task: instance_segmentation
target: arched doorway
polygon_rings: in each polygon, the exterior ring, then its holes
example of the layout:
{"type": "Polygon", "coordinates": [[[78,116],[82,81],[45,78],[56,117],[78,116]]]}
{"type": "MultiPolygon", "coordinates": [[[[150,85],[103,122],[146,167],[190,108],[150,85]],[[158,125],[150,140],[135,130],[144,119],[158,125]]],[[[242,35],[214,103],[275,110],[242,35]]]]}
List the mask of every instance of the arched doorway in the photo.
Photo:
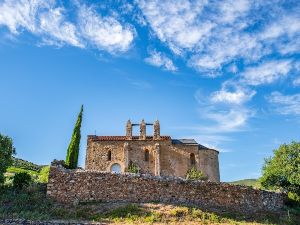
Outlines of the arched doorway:
{"type": "Polygon", "coordinates": [[[111,172],[114,173],[121,173],[121,168],[120,164],[116,163],[114,163],[111,167],[111,172]]]}

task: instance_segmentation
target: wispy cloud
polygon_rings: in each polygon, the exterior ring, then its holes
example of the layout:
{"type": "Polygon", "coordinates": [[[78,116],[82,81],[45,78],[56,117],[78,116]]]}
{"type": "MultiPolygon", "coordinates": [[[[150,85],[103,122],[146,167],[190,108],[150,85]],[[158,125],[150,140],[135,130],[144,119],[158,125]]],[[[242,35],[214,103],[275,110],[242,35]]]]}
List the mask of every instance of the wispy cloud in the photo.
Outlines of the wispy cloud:
{"type": "Polygon", "coordinates": [[[73,8],[66,10],[62,4],[54,0],[47,1],[39,0],[4,0],[0,5],[0,26],[6,26],[11,33],[15,35],[19,35],[25,31],[32,33],[39,38],[43,44],[55,45],[58,46],[69,45],[82,48],[87,48],[90,46],[113,53],[127,51],[131,45],[135,36],[135,29],[126,24],[122,24],[112,16],[102,16],[91,7],[83,5],[78,2],[74,3],[73,8]],[[78,18],[76,23],[69,21],[70,15],[70,11],[75,13],[78,18]]]}
{"type": "Polygon", "coordinates": [[[79,20],[79,28],[81,35],[89,44],[93,45],[102,50],[106,50],[110,52],[123,51],[127,51],[131,44],[134,38],[135,34],[134,28],[129,25],[123,25],[113,17],[107,16],[103,17],[96,12],[93,8],[82,5],[79,8],[78,18],[79,20]]]}
{"type": "Polygon", "coordinates": [[[223,64],[232,60],[233,58],[248,55],[254,56],[260,47],[255,38],[249,34],[241,31],[245,28],[245,24],[239,20],[246,16],[251,6],[250,2],[246,0],[214,2],[202,1],[177,1],[175,4],[174,1],[159,1],[155,0],[147,1],[140,0],[138,4],[155,34],[161,41],[166,43],[175,54],[185,55],[187,53],[192,54],[187,64],[202,72],[205,75],[213,77],[218,76],[217,72],[223,64]]]}
{"type": "Polygon", "coordinates": [[[219,152],[226,153],[234,151],[231,149],[226,149],[221,146],[220,143],[223,143],[233,141],[232,139],[223,135],[213,134],[200,134],[198,135],[188,136],[184,138],[192,139],[196,139],[195,140],[202,145],[206,146],[206,147],[218,150],[219,152]]]}
{"type": "Polygon", "coordinates": [[[136,80],[135,81],[131,81],[130,83],[134,88],[142,90],[149,89],[153,88],[152,87],[150,83],[144,81],[140,81],[136,80]]]}
{"type": "Polygon", "coordinates": [[[272,92],[270,96],[267,96],[267,100],[271,103],[278,113],[285,115],[300,115],[300,94],[286,95],[276,91],[277,92],[272,92]]]}
{"type": "Polygon", "coordinates": [[[199,43],[200,40],[210,31],[213,26],[211,22],[200,23],[197,18],[200,13],[202,12],[203,8],[207,3],[207,1],[188,1],[182,0],[174,2],[169,0],[165,1],[151,0],[149,1],[142,0],[138,1],[138,5],[141,9],[151,27],[160,40],[167,43],[170,46],[175,46],[179,50],[187,48],[192,48],[199,43]]]}
{"type": "Polygon", "coordinates": [[[211,94],[210,101],[213,103],[225,103],[230,104],[241,105],[246,102],[250,100],[256,93],[255,91],[245,87],[239,85],[239,84],[231,82],[227,81],[229,82],[224,82],[220,91],[216,91],[211,94]]]}
{"type": "Polygon", "coordinates": [[[267,26],[266,27],[264,31],[260,34],[260,39],[262,40],[273,39],[273,40],[284,36],[293,38],[295,35],[299,34],[300,30],[300,19],[299,14],[297,15],[292,15],[294,14],[290,15],[279,16],[277,20],[267,26]]]}
{"type": "Polygon", "coordinates": [[[233,93],[226,93],[225,96],[217,96],[218,100],[216,102],[216,96],[219,92],[214,92],[208,98],[207,95],[202,94],[201,90],[198,90],[195,95],[195,97],[200,106],[199,113],[202,119],[210,121],[209,125],[201,128],[202,131],[208,133],[225,133],[239,131],[245,127],[249,118],[250,118],[254,115],[254,111],[246,108],[243,104],[247,99],[241,95],[243,97],[237,97],[233,101],[228,99],[228,95],[239,95],[233,93]]]}
{"type": "Polygon", "coordinates": [[[296,78],[293,80],[293,85],[296,86],[300,86],[300,76],[296,78]]]}
{"type": "Polygon", "coordinates": [[[164,53],[158,52],[155,50],[153,50],[149,52],[150,56],[144,60],[146,61],[146,62],[154,66],[160,67],[166,70],[171,71],[176,71],[177,69],[177,68],[174,64],[172,60],[165,55],[164,53]]]}
{"type": "Polygon", "coordinates": [[[64,9],[62,8],[52,8],[47,11],[40,13],[39,19],[40,23],[38,27],[36,27],[37,34],[42,34],[44,40],[51,40],[60,45],[61,43],[65,43],[73,46],[80,47],[84,47],[84,43],[81,43],[78,31],[76,29],[75,25],[69,22],[67,22],[63,14],[64,14],[64,9]]]}
{"type": "Polygon", "coordinates": [[[266,62],[257,66],[250,67],[245,70],[242,75],[245,82],[251,85],[255,85],[266,84],[271,83],[283,77],[286,77],[292,68],[292,64],[290,60],[286,60],[282,61],[278,60],[273,60],[275,61],[266,62]]]}
{"type": "Polygon", "coordinates": [[[15,0],[11,1],[5,0],[0,6],[0,24],[5,26],[15,35],[19,35],[24,29],[36,35],[41,36],[41,39],[46,41],[50,43],[49,40],[58,45],[67,44],[78,47],[83,47],[83,45],[80,41],[75,25],[67,21],[64,15],[64,8],[57,6],[55,1],[49,1],[47,2],[39,0],[35,1],[31,0],[28,1],[24,0],[15,0]]]}
{"type": "MultiPolygon", "coordinates": [[[[224,73],[223,67],[235,61],[242,60],[246,68],[255,64],[262,70],[260,63],[263,58],[270,56],[275,53],[279,54],[278,58],[297,53],[300,48],[300,19],[296,4],[293,10],[287,11],[283,3],[279,1],[272,3],[264,1],[235,0],[217,1],[181,1],[137,0],[137,4],[140,8],[144,16],[153,32],[159,40],[167,45],[174,54],[182,56],[182,60],[186,60],[187,65],[195,69],[205,76],[212,77],[220,76],[224,73]]],[[[274,79],[268,73],[265,80],[267,83],[274,79]]],[[[252,83],[259,83],[261,82],[253,78],[252,83]]]]}

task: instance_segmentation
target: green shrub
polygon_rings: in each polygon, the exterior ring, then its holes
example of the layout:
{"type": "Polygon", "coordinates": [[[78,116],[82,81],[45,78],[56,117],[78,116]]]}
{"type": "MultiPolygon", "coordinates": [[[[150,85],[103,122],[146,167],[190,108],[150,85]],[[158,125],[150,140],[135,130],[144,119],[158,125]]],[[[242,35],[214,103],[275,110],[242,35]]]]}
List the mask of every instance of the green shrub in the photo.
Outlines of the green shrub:
{"type": "Polygon", "coordinates": [[[173,216],[180,218],[187,216],[189,213],[189,208],[187,207],[177,207],[175,208],[170,211],[170,215],[173,216]]]}
{"type": "Polygon", "coordinates": [[[43,183],[48,183],[48,179],[50,168],[50,166],[46,166],[42,168],[39,174],[38,178],[38,182],[43,183]]]}
{"type": "Polygon", "coordinates": [[[207,180],[208,178],[209,177],[205,176],[203,172],[199,170],[198,170],[194,167],[193,167],[187,171],[186,178],[188,180],[207,180]]]}
{"type": "Polygon", "coordinates": [[[17,189],[23,189],[23,187],[28,186],[30,184],[31,180],[32,180],[30,175],[29,174],[25,172],[23,172],[15,174],[14,178],[13,179],[13,186],[17,189]]]}
{"type": "Polygon", "coordinates": [[[130,163],[127,170],[129,173],[133,173],[138,174],[139,173],[139,169],[137,165],[132,162],[130,162],[130,163]]]}

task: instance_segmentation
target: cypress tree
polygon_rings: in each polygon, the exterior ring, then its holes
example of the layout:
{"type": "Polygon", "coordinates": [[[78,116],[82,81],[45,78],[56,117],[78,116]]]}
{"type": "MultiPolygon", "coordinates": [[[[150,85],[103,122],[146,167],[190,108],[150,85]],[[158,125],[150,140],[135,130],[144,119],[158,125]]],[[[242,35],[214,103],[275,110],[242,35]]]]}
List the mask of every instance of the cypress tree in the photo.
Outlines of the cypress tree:
{"type": "Polygon", "coordinates": [[[69,146],[67,150],[66,162],[65,163],[67,168],[72,169],[73,169],[77,168],[78,162],[79,151],[81,135],[80,128],[81,130],[81,126],[83,111],[83,106],[82,104],[80,112],[78,116],[77,121],[74,128],[71,140],[69,146]]]}

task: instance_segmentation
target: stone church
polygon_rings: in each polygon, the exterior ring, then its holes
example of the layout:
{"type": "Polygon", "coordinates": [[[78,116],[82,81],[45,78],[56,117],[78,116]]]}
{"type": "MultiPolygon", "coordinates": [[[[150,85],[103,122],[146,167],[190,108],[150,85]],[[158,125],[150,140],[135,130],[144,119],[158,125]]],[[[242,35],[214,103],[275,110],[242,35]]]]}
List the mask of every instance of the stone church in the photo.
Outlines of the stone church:
{"type": "Polygon", "coordinates": [[[89,135],[87,142],[86,165],[87,170],[105,171],[119,173],[127,172],[129,165],[135,164],[141,174],[148,174],[156,176],[170,176],[185,177],[188,170],[193,167],[204,172],[210,181],[220,182],[218,155],[219,151],[209,148],[197,143],[194,139],[173,139],[169,136],[160,136],[160,125],[158,120],[153,123],[146,123],[143,119],[140,124],[132,124],[129,119],[126,126],[126,136],[103,136],[89,135]],[[132,136],[133,126],[140,126],[140,136],[132,136]],[[146,136],[146,126],[153,126],[153,136],[146,136]]]}

